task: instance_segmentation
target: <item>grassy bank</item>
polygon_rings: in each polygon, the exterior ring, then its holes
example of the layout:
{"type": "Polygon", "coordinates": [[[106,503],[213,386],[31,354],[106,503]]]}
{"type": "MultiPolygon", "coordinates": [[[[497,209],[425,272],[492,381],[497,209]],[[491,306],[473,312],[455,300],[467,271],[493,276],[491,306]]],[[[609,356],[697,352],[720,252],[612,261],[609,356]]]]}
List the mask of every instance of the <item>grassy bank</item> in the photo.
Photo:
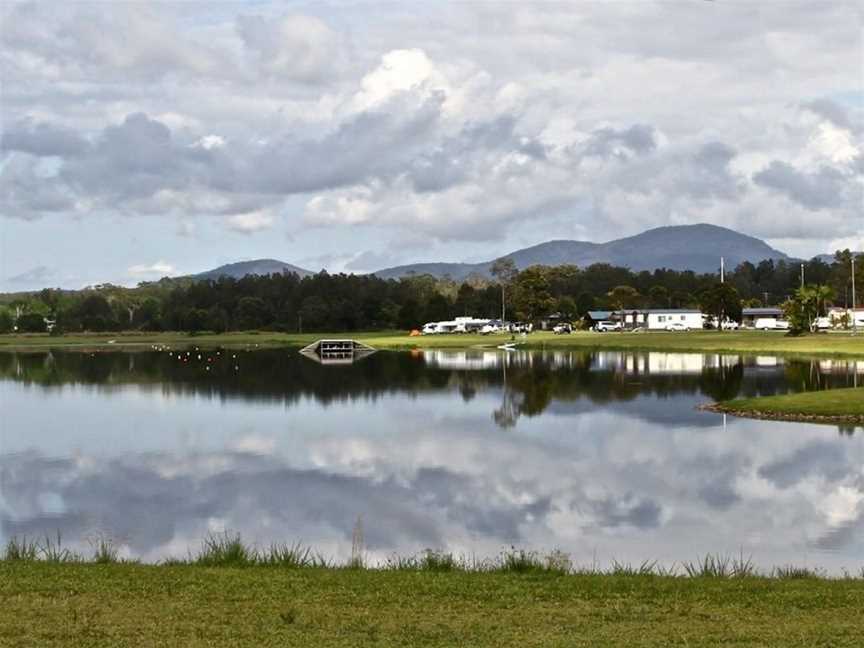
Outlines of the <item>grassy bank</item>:
{"type": "Polygon", "coordinates": [[[793,394],[726,401],[710,406],[711,410],[729,413],[745,417],[781,420],[864,424],[864,387],[793,394]]]}
{"type": "Polygon", "coordinates": [[[448,572],[401,570],[231,568],[118,564],[23,563],[0,563],[0,646],[30,647],[161,646],[313,646],[317,647],[384,646],[448,647],[457,646],[658,646],[859,646],[864,627],[864,583],[860,580],[729,578],[498,572],[448,572]]]}
{"type": "MultiPolygon", "coordinates": [[[[522,349],[586,349],[645,350],[815,356],[855,357],[864,358],[864,335],[857,336],[841,333],[788,337],[780,332],[741,331],[737,332],[695,331],[691,332],[674,332],[610,333],[578,332],[571,335],[557,335],[547,332],[536,332],[524,338],[516,337],[522,349]]],[[[191,336],[183,333],[133,333],[73,335],[52,337],[47,335],[0,335],[0,348],[9,350],[39,347],[144,347],[154,344],[180,345],[241,346],[252,345],[301,347],[323,337],[351,337],[365,342],[378,349],[409,349],[442,348],[446,349],[493,348],[510,340],[510,335],[446,335],[410,337],[403,332],[330,333],[296,334],[264,332],[240,332],[191,336]]]]}
{"type": "Polygon", "coordinates": [[[546,555],[512,549],[485,561],[432,552],[409,558],[395,558],[369,569],[360,553],[343,565],[324,559],[301,545],[276,545],[261,551],[244,544],[237,535],[223,534],[206,539],[196,554],[152,566],[120,561],[110,541],[98,541],[86,559],[63,548],[58,538],[38,542],[10,541],[0,560],[0,646],[324,646],[731,646],[857,646],[864,628],[860,610],[864,602],[864,572],[830,580],[809,569],[781,568],[761,576],[745,557],[710,556],[669,569],[650,563],[635,566],[614,564],[607,570],[574,567],[566,555],[556,552],[546,555]]]}

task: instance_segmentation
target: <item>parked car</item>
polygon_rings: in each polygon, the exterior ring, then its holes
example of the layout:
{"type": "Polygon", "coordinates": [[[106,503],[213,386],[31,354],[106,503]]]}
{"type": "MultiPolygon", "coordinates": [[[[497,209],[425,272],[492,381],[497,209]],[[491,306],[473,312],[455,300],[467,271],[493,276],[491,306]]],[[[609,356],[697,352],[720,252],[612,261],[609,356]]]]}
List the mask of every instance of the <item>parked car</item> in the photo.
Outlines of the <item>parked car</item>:
{"type": "Polygon", "coordinates": [[[666,325],[665,330],[670,331],[686,331],[691,330],[684,323],[678,322],[671,322],[666,325]]]}
{"type": "Polygon", "coordinates": [[[832,324],[831,320],[827,317],[820,317],[813,321],[812,327],[814,331],[823,331],[828,330],[832,328],[832,324]]]}
{"type": "Polygon", "coordinates": [[[607,322],[598,322],[594,328],[597,332],[622,331],[622,326],[620,322],[607,322]]]}
{"type": "Polygon", "coordinates": [[[771,318],[757,318],[754,324],[754,328],[758,330],[768,331],[769,330],[788,330],[790,326],[787,320],[771,318]]]}
{"type": "Polygon", "coordinates": [[[572,326],[568,323],[561,323],[553,327],[553,334],[568,334],[572,333],[572,326]]]}

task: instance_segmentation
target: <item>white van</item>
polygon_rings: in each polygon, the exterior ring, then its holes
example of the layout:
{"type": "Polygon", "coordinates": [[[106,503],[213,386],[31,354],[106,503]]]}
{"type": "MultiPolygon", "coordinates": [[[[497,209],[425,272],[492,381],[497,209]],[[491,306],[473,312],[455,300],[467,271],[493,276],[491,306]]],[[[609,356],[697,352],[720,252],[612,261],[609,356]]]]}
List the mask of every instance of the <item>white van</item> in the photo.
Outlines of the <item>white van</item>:
{"type": "Polygon", "coordinates": [[[789,330],[789,322],[785,320],[770,317],[768,318],[759,318],[755,320],[754,327],[755,329],[764,331],[771,330],[789,330]]]}

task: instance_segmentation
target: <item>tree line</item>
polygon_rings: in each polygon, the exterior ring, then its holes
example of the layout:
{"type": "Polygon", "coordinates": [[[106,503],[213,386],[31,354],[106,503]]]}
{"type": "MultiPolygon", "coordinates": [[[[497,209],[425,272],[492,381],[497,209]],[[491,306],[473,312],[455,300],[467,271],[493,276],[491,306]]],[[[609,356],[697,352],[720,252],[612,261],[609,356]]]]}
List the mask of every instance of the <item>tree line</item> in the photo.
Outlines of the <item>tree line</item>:
{"type": "MultiPolygon", "coordinates": [[[[782,261],[745,262],[727,274],[722,285],[716,275],[664,269],[638,272],[604,263],[581,268],[573,265],[527,267],[519,272],[507,258],[493,264],[493,277],[472,276],[461,282],[424,275],[385,280],[372,275],[318,274],[302,278],[291,273],[197,281],[166,279],[129,288],[107,284],[78,291],[46,289],[37,292],[0,296],[0,332],[40,332],[52,325],[55,333],[120,330],[214,332],[252,329],[297,332],[415,329],[427,322],[469,316],[535,322],[556,313],[563,320],[578,321],[589,311],[646,308],[700,308],[719,317],[739,318],[742,306],[780,305],[788,301],[806,297],[808,318],[831,305],[851,306],[851,252],[839,251],[831,264],[815,258],[805,264],[804,272],[810,292],[800,293],[800,264],[782,261]]],[[[858,255],[856,282],[864,291],[864,255],[858,255]]]]}

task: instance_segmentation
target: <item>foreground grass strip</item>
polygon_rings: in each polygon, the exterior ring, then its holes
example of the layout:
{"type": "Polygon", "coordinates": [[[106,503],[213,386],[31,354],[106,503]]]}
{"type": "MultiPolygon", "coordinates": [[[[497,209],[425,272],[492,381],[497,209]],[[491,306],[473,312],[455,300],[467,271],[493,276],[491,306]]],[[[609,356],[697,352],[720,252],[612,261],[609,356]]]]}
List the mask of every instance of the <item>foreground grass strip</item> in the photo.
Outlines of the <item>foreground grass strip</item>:
{"type": "Polygon", "coordinates": [[[810,422],[864,424],[864,387],[860,387],[775,396],[740,399],[718,403],[707,407],[712,411],[724,412],[740,416],[753,418],[810,422]]]}
{"type": "Polygon", "coordinates": [[[562,575],[556,572],[482,572],[405,570],[293,569],[108,564],[0,562],[0,646],[32,647],[151,646],[314,646],[318,647],[377,646],[441,647],[446,646],[802,646],[859,646],[864,632],[864,580],[677,577],[634,575],[562,575]]]}
{"type": "MultiPolygon", "coordinates": [[[[854,336],[847,333],[819,334],[791,337],[779,332],[744,331],[730,332],[704,331],[676,332],[609,333],[579,332],[569,335],[555,335],[549,332],[536,332],[524,338],[516,337],[519,348],[541,350],[573,349],[650,350],[673,352],[708,352],[712,353],[850,357],[864,358],[864,335],[854,336]]],[[[511,340],[510,334],[488,335],[440,335],[411,337],[401,331],[297,334],[252,331],[220,334],[205,334],[192,336],[182,333],[115,333],[59,336],[39,335],[0,335],[0,349],[10,350],[43,347],[75,347],[85,349],[116,348],[148,348],[153,345],[185,346],[189,345],[239,347],[302,347],[318,339],[347,337],[360,340],[378,349],[406,350],[415,349],[492,349],[511,340]]]]}

